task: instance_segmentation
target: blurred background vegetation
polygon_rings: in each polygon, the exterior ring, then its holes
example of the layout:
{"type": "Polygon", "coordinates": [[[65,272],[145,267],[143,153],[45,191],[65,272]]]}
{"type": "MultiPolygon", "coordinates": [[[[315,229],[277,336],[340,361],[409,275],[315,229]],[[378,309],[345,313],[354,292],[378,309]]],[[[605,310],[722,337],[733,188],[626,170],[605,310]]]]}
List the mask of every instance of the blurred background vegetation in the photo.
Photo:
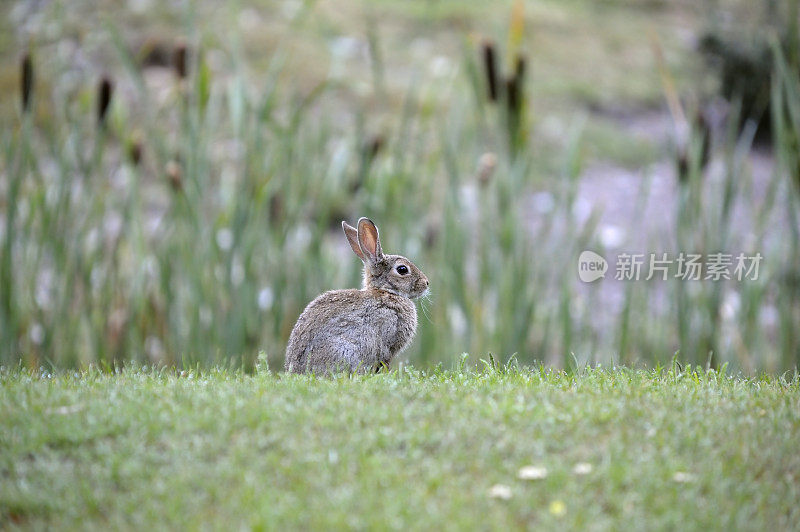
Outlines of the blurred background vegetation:
{"type": "Polygon", "coordinates": [[[324,290],[359,285],[359,265],[341,235],[340,222],[367,215],[379,223],[384,249],[411,257],[431,279],[433,299],[422,303],[418,338],[400,358],[418,366],[459,364],[462,356],[565,366],[588,363],[657,363],[673,359],[751,371],[796,369],[800,356],[800,220],[800,80],[798,76],[797,3],[793,0],[646,0],[434,1],[126,1],[3,1],[0,21],[0,364],[67,367],[137,361],[149,364],[205,365],[229,362],[251,368],[260,349],[278,369],[291,327],[308,301],[324,290]],[[621,252],[762,253],[758,280],[622,282],[612,276],[588,286],[577,278],[577,256],[586,248],[612,259],[621,252]]]}

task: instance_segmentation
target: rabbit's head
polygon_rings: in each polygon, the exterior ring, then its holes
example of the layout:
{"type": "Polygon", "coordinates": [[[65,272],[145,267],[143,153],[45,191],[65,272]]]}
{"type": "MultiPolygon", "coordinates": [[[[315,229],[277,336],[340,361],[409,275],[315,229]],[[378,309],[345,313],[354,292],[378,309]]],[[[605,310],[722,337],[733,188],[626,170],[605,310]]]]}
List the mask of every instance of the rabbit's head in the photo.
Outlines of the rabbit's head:
{"type": "Polygon", "coordinates": [[[429,282],[426,276],[408,258],[398,255],[383,254],[379,240],[378,229],[369,218],[361,217],[355,228],[343,221],[342,226],[348,241],[355,254],[361,259],[365,266],[365,288],[372,288],[413,299],[423,296],[428,289],[429,282]]]}

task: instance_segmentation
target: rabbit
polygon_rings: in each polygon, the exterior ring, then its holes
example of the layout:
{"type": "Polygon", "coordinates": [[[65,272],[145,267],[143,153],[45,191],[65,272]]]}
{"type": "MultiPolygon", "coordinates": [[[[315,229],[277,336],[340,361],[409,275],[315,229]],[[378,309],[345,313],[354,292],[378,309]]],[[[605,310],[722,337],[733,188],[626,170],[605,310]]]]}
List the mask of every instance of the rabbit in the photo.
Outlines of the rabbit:
{"type": "Polygon", "coordinates": [[[411,343],[417,328],[417,312],[413,300],[428,294],[429,280],[409,259],[399,255],[385,255],[382,251],[377,227],[370,219],[363,217],[358,220],[357,229],[342,221],[342,228],[353,251],[364,264],[363,288],[336,290],[325,292],[312,301],[301,314],[292,330],[286,350],[285,371],[295,373],[309,372],[320,375],[329,375],[338,371],[357,373],[377,372],[388,367],[391,360],[411,343]]]}

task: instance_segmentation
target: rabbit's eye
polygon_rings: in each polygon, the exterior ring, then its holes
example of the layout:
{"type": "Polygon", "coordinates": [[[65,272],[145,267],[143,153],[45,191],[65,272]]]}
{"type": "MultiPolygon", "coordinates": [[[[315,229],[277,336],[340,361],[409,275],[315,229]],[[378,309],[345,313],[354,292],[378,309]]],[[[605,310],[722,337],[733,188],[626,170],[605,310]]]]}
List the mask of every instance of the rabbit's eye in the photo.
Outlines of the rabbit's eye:
{"type": "Polygon", "coordinates": [[[409,271],[407,266],[401,264],[396,267],[396,270],[400,275],[404,275],[408,274],[408,270],[409,271]]]}

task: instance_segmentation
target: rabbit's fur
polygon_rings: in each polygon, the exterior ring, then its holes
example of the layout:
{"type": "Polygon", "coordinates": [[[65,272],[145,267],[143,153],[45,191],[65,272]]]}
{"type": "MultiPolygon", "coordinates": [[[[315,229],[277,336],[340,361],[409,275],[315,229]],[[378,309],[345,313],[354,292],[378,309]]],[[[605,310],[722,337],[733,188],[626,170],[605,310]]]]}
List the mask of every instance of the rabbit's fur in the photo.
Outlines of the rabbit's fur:
{"type": "Polygon", "coordinates": [[[286,352],[285,368],[287,372],[325,374],[341,371],[364,373],[376,371],[388,365],[392,358],[410,344],[417,328],[417,313],[413,299],[425,295],[429,284],[427,277],[407,258],[397,255],[384,255],[381,249],[377,226],[367,218],[360,218],[355,228],[342,221],[342,227],[353,251],[364,262],[364,285],[362,289],[348,289],[325,292],[312,301],[301,314],[291,333],[286,352]]]}

